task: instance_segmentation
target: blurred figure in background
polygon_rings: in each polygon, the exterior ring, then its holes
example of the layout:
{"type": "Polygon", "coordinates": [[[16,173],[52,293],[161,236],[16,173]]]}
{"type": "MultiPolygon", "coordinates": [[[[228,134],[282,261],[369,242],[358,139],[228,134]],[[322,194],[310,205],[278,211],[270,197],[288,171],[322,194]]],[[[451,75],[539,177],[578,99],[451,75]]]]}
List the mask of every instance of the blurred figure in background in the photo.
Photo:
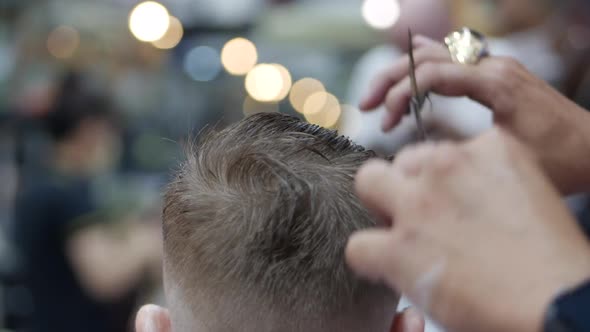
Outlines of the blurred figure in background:
{"type": "Polygon", "coordinates": [[[100,210],[92,191],[92,183],[95,176],[113,164],[118,136],[115,115],[107,97],[87,92],[82,88],[83,78],[77,75],[71,75],[66,78],[46,119],[46,126],[54,144],[54,153],[46,174],[39,176],[25,176],[16,203],[14,232],[15,240],[25,260],[26,268],[25,286],[32,295],[33,313],[29,331],[49,332],[112,331],[127,331],[131,313],[134,308],[138,285],[148,271],[158,271],[160,267],[161,251],[159,230],[157,226],[111,220],[108,211],[100,210]]]}

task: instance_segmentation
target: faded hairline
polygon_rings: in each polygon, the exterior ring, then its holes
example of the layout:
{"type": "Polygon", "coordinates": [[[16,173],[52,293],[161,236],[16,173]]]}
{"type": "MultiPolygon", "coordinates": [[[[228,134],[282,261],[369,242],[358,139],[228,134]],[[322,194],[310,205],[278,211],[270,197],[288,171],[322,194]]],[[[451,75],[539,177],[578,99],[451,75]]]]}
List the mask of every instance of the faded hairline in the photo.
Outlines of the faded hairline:
{"type": "Polygon", "coordinates": [[[173,309],[171,313],[186,316],[178,319],[185,321],[193,316],[206,331],[230,331],[238,328],[242,331],[327,331],[336,327],[346,330],[362,319],[362,327],[367,327],[369,317],[379,317],[387,314],[382,311],[397,300],[383,287],[369,284],[356,278],[345,265],[343,254],[347,238],[352,232],[376,224],[353,193],[353,179],[359,165],[375,155],[334,132],[279,114],[263,114],[253,116],[220,132],[210,131],[188,149],[187,159],[167,189],[163,214],[166,290],[173,309]]]}

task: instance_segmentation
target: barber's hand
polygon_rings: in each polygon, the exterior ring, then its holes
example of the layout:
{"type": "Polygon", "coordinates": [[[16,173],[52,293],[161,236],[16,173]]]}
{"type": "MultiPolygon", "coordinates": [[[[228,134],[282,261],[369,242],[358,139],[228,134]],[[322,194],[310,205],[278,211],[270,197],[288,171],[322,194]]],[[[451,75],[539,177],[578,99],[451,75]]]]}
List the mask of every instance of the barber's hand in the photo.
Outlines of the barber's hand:
{"type": "Polygon", "coordinates": [[[576,286],[590,276],[590,246],[556,192],[537,167],[527,149],[500,129],[495,129],[476,140],[459,145],[449,143],[431,144],[410,148],[401,153],[392,164],[375,160],[363,167],[357,176],[356,185],[360,199],[379,216],[392,222],[392,227],[361,232],[352,236],[347,247],[347,260],[354,270],[370,279],[384,282],[403,293],[445,327],[454,332],[495,331],[541,331],[542,318],[549,303],[561,291],[576,286]]]}
{"type": "MultiPolygon", "coordinates": [[[[530,73],[520,64],[513,59],[500,57],[491,57],[483,59],[478,65],[472,66],[452,63],[448,50],[441,44],[422,37],[416,37],[414,41],[418,83],[420,91],[430,91],[447,96],[467,96],[493,110],[496,124],[504,128],[527,144],[539,158],[545,171],[562,192],[571,193],[590,189],[590,176],[587,171],[590,167],[590,114],[560,94],[543,81],[530,73]]],[[[409,73],[408,56],[398,61],[389,69],[377,78],[370,93],[361,104],[361,109],[370,110],[384,103],[389,113],[383,123],[383,130],[388,131],[398,124],[405,113],[412,94],[409,73]]]]}
{"type": "Polygon", "coordinates": [[[169,311],[162,307],[155,305],[144,305],[139,311],[136,316],[135,325],[135,332],[172,332],[172,326],[169,311]]]}
{"type": "Polygon", "coordinates": [[[408,308],[402,312],[401,312],[396,315],[395,320],[391,328],[391,332],[425,332],[425,322],[424,318],[416,309],[412,308],[408,308]]]}

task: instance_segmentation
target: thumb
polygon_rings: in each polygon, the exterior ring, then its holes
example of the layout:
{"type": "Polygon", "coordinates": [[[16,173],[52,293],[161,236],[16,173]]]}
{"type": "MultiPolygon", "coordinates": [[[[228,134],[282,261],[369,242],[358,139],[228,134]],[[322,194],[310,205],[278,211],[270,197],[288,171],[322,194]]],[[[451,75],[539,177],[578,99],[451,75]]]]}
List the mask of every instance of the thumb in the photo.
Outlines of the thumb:
{"type": "Polygon", "coordinates": [[[393,218],[393,208],[395,197],[394,191],[396,188],[396,178],[391,164],[387,162],[378,160],[371,160],[364,165],[358,172],[355,179],[355,188],[359,198],[363,203],[366,206],[378,215],[388,218],[393,218]]]}
{"type": "Polygon", "coordinates": [[[136,316],[136,320],[135,324],[136,328],[136,332],[172,332],[171,323],[169,313],[167,309],[154,305],[146,305],[141,308],[136,316]]]}
{"type": "Polygon", "coordinates": [[[350,267],[361,276],[375,282],[388,281],[387,278],[390,274],[391,266],[390,262],[391,258],[391,240],[391,232],[387,230],[368,230],[353,234],[350,238],[346,248],[346,259],[350,267]]]}
{"type": "Polygon", "coordinates": [[[405,310],[397,315],[394,322],[390,332],[425,332],[425,321],[423,315],[415,309],[410,307],[405,310]]]}

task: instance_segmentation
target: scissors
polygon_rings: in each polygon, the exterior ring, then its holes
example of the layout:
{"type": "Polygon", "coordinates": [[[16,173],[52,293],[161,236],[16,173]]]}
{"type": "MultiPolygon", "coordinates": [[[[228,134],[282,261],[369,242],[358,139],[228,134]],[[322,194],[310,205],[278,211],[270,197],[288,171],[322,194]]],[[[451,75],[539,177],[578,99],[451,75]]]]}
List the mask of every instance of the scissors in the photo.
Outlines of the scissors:
{"type": "Polygon", "coordinates": [[[409,72],[411,81],[412,89],[412,96],[409,107],[408,112],[413,114],[415,118],[417,127],[420,137],[421,141],[426,141],[428,138],[422,118],[421,113],[425,103],[428,98],[428,93],[421,94],[418,88],[416,77],[416,69],[412,43],[413,37],[411,30],[408,30],[409,42],[409,72]]]}

